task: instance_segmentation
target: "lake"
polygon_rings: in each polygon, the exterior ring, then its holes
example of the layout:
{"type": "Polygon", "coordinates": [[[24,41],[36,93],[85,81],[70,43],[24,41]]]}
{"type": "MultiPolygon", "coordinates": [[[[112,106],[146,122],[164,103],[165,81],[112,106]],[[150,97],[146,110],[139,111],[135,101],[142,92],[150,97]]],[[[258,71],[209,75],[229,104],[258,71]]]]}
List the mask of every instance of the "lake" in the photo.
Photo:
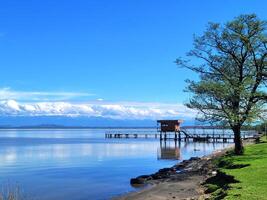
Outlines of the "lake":
{"type": "Polygon", "coordinates": [[[91,199],[98,200],[109,199],[112,197],[136,190],[130,184],[130,179],[139,175],[155,173],[158,169],[165,167],[169,167],[180,161],[192,157],[210,154],[212,151],[226,147],[229,144],[217,143],[186,143],[182,142],[177,144],[173,141],[169,141],[161,143],[158,139],[105,139],[105,132],[111,129],[68,129],[52,130],[54,129],[38,130],[0,130],[0,179],[3,186],[7,185],[18,186],[22,191],[23,195],[31,199],[46,200],[86,200],[91,199]]]}

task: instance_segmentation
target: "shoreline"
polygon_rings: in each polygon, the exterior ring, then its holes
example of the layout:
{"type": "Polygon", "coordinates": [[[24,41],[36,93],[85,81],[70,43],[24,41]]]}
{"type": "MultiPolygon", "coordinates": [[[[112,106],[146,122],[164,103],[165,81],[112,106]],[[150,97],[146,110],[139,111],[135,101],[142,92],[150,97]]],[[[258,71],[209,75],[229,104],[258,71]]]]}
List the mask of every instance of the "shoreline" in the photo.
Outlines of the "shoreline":
{"type": "Polygon", "coordinates": [[[142,175],[135,178],[131,179],[131,185],[138,187],[143,187],[142,189],[111,198],[114,200],[152,200],[187,199],[203,199],[207,198],[208,194],[205,194],[205,188],[201,184],[208,178],[216,174],[215,165],[211,162],[215,159],[225,154],[229,150],[233,148],[233,145],[231,145],[221,150],[217,150],[208,155],[199,158],[197,157],[192,157],[189,159],[176,164],[169,168],[164,168],[159,170],[155,173],[150,175],[142,175]]]}
{"type": "MultiPolygon", "coordinates": [[[[176,164],[169,168],[163,168],[159,170],[155,173],[150,175],[142,175],[130,180],[132,185],[136,184],[136,186],[143,187],[142,189],[124,194],[111,198],[113,200],[165,200],[176,199],[189,200],[206,199],[211,195],[206,189],[202,184],[209,178],[217,175],[217,167],[213,164],[214,159],[218,158],[226,154],[227,150],[228,151],[234,148],[234,144],[220,150],[215,150],[210,154],[205,156],[199,157],[192,157],[189,159],[176,164]]],[[[243,140],[244,146],[255,143],[257,141],[257,137],[256,138],[243,140]]]]}

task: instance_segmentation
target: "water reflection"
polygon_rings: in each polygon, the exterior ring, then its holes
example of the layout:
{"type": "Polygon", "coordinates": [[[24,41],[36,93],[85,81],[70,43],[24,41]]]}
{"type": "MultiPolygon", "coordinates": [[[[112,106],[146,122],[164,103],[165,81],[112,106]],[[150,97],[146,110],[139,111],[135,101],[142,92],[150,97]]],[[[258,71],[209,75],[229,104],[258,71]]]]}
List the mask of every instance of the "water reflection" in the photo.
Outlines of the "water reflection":
{"type": "Polygon", "coordinates": [[[159,141],[160,145],[157,149],[157,156],[158,160],[179,160],[188,159],[188,155],[195,156],[201,156],[206,155],[210,152],[214,151],[215,150],[224,148],[232,144],[230,143],[225,143],[205,142],[195,142],[189,141],[185,142],[170,140],[161,140],[163,141],[159,141]]]}
{"type": "Polygon", "coordinates": [[[158,159],[176,160],[180,160],[181,156],[180,155],[180,150],[179,148],[175,148],[167,147],[165,148],[160,148],[158,155],[158,159]]]}
{"type": "Polygon", "coordinates": [[[162,141],[161,139],[160,143],[160,147],[158,149],[158,159],[169,160],[180,160],[181,158],[181,150],[180,152],[181,145],[181,141],[162,141]]]}
{"type": "Polygon", "coordinates": [[[32,131],[11,130],[13,131],[0,132],[0,174],[1,180],[12,180],[20,184],[30,197],[35,196],[42,200],[48,200],[103,199],[109,199],[111,196],[134,190],[129,183],[130,178],[145,174],[150,174],[164,167],[169,167],[184,159],[188,159],[193,156],[202,156],[211,153],[213,150],[222,148],[224,144],[192,143],[166,141],[161,143],[155,139],[117,139],[108,140],[104,139],[104,134],[106,130],[67,130],[65,133],[64,130],[57,131],[53,130],[46,131],[30,130],[32,131]]]}

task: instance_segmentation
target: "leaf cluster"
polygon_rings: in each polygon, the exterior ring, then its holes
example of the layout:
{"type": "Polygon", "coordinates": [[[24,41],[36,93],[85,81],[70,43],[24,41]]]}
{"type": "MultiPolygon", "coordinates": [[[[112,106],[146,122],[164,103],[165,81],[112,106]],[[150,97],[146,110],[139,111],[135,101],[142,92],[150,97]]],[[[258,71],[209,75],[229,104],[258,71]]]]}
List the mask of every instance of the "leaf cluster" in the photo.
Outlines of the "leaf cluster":
{"type": "Polygon", "coordinates": [[[199,120],[217,122],[226,122],[231,126],[241,126],[246,122],[254,121],[267,103],[267,22],[259,19],[255,14],[251,15],[242,15],[227,23],[222,25],[217,23],[209,23],[206,30],[203,35],[194,37],[194,47],[191,51],[187,53],[187,60],[179,58],[175,61],[178,66],[188,68],[199,75],[199,81],[187,80],[188,86],[186,90],[194,95],[186,105],[190,108],[197,109],[201,114],[199,120]],[[192,58],[196,58],[200,61],[196,64],[192,64],[192,58]]]}

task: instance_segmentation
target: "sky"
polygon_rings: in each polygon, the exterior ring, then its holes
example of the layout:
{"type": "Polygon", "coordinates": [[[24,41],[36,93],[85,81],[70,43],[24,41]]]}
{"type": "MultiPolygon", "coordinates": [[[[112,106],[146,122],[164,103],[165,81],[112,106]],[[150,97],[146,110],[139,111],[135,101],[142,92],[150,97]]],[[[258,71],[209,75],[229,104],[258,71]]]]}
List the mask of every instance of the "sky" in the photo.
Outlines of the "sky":
{"type": "Polygon", "coordinates": [[[55,0],[48,0],[44,1],[36,0],[9,0],[0,2],[0,105],[0,115],[10,115],[14,116],[27,115],[57,115],[76,116],[80,115],[119,118],[159,118],[176,117],[181,118],[194,117],[197,112],[187,109],[183,104],[190,98],[190,94],[184,93],[185,79],[197,79],[196,75],[185,69],[178,68],[173,61],[177,58],[183,56],[192,48],[193,34],[202,35],[208,22],[217,22],[224,23],[241,14],[248,14],[255,13],[262,19],[267,19],[267,2],[263,0],[164,0],[55,0]]]}

